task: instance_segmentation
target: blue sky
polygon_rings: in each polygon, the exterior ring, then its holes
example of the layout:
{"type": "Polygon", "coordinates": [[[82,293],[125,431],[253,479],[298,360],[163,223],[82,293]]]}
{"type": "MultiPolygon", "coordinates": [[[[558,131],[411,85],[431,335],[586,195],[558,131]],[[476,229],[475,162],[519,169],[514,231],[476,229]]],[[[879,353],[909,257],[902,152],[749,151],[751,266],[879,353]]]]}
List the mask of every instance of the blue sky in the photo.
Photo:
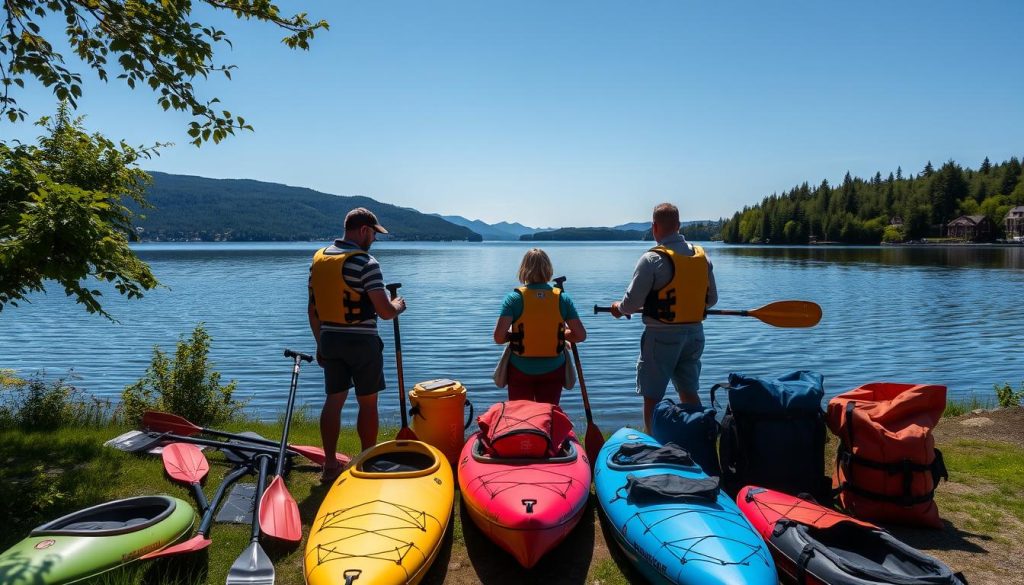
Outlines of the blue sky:
{"type": "MultiPolygon", "coordinates": [[[[804,181],[840,180],[847,170],[863,177],[901,167],[908,173],[950,159],[975,168],[986,155],[996,162],[1024,154],[1023,1],[797,2],[465,2],[404,1],[303,3],[312,17],[330,20],[331,30],[317,36],[309,53],[287,50],[272,27],[216,16],[235,46],[221,48],[217,61],[238,65],[232,80],[196,81],[203,97],[220,97],[226,109],[244,116],[257,130],[199,150],[187,144],[186,116],[161,111],[148,89],[132,92],[116,80],[105,86],[89,76],[80,108],[89,128],[137,145],[170,140],[179,144],[145,165],[147,169],[222,178],[250,178],[302,186],[342,195],[362,195],[419,210],[537,226],[608,225],[645,219],[656,202],[673,201],[686,219],[719,217],[804,181]]],[[[33,118],[53,111],[51,93],[31,87],[19,96],[33,118]]],[[[0,131],[23,139],[34,136],[34,127],[3,125],[0,131]]]]}

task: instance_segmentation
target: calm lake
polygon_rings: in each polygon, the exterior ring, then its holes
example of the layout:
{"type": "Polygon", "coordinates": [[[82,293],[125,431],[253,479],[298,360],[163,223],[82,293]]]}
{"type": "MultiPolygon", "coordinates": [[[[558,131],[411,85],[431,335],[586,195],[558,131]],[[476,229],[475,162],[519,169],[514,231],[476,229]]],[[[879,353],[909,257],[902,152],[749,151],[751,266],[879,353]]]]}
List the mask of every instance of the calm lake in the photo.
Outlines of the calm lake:
{"type": "MultiPolygon", "coordinates": [[[[952,396],[993,397],[993,383],[1024,381],[1024,248],[742,247],[709,244],[720,293],[718,308],[751,309],[775,300],[804,298],[821,304],[825,317],[814,329],[776,329],[749,317],[710,317],[705,323],[707,341],[701,385],[705,390],[732,372],[774,376],[802,368],[824,373],[827,393],[836,394],[873,380],[947,384],[952,396]]],[[[74,372],[76,385],[100,396],[117,398],[124,386],[143,376],[155,344],[171,352],[178,337],[204,321],[213,338],[212,359],[225,380],[237,379],[239,398],[247,399],[252,414],[270,419],[282,412],[290,378],[290,362],[281,355],[285,347],[312,353],[314,347],[306,319],[306,285],[309,261],[318,244],[304,243],[224,243],[140,244],[136,249],[166,287],[131,302],[109,292],[103,305],[121,322],[114,323],[86,313],[58,289],[0,313],[0,366],[27,375],[43,369],[50,378],[74,372]]],[[[406,384],[445,376],[463,381],[479,409],[505,397],[489,379],[501,351],[490,339],[504,294],[516,286],[515,275],[527,243],[440,243],[382,242],[373,247],[389,282],[402,282],[409,310],[400,317],[406,384]]],[[[592,314],[592,305],[619,299],[645,242],[557,243],[543,243],[581,313],[590,337],[580,348],[595,417],[605,430],[640,421],[640,399],[634,394],[635,368],[642,323],[592,314]]],[[[397,427],[397,398],[391,322],[381,322],[389,389],[381,394],[382,418],[397,427]]],[[[317,411],[322,400],[323,373],[314,365],[303,365],[297,403],[317,411]]],[[[564,392],[561,404],[575,420],[583,422],[578,390],[564,392]]],[[[354,417],[354,403],[346,407],[346,421],[354,417]]]]}

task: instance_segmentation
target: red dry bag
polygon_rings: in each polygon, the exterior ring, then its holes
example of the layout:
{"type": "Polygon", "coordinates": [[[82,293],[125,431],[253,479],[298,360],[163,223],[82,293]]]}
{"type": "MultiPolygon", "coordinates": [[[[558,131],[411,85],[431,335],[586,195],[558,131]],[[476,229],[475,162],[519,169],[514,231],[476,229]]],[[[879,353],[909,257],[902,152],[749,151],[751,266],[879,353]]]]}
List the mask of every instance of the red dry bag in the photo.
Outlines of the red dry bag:
{"type": "Polygon", "coordinates": [[[543,458],[557,455],[572,432],[572,422],[557,405],[526,400],[498,402],[477,418],[481,433],[480,437],[485,452],[493,457],[512,458],[543,458]]]}
{"type": "Polygon", "coordinates": [[[940,478],[948,478],[941,454],[934,446],[932,431],[945,409],[947,387],[938,385],[922,385],[878,382],[867,384],[833,398],[828,405],[828,426],[840,440],[833,485],[840,506],[856,517],[883,523],[893,523],[941,528],[942,524],[933,497],[940,478]]]}

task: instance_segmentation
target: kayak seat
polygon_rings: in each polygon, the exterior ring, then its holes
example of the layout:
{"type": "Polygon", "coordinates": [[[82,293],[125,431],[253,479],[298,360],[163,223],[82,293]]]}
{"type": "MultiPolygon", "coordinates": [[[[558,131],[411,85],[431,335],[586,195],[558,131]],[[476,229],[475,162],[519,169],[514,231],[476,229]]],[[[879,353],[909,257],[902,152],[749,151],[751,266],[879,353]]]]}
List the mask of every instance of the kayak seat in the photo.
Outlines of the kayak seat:
{"type": "Polygon", "coordinates": [[[434,465],[434,459],[425,453],[415,452],[391,452],[372,457],[364,461],[360,466],[362,471],[372,473],[392,473],[421,471],[429,468],[434,465]]]}
{"type": "Polygon", "coordinates": [[[64,530],[80,530],[87,531],[110,530],[126,528],[143,524],[147,522],[147,518],[135,518],[124,521],[82,521],[69,524],[63,527],[64,530]]]}

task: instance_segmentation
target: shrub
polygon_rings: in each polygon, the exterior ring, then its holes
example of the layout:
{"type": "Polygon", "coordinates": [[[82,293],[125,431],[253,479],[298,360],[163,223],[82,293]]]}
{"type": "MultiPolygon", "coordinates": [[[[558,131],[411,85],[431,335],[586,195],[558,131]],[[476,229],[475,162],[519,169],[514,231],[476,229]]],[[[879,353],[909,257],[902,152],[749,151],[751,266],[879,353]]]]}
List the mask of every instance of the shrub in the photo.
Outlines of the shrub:
{"type": "Polygon", "coordinates": [[[1022,382],[1021,389],[1016,391],[1012,387],[1009,383],[995,384],[994,387],[998,403],[1001,408],[1007,408],[1021,405],[1021,400],[1024,399],[1024,382],[1022,382]]]}
{"type": "Polygon", "coordinates": [[[233,380],[225,385],[220,385],[220,374],[212,370],[212,365],[208,360],[211,338],[206,331],[203,323],[198,323],[188,341],[180,337],[173,357],[168,357],[158,346],[154,348],[152,361],[144,377],[123,390],[120,416],[128,423],[138,424],[146,410],[154,409],[178,414],[201,426],[224,422],[234,418],[244,404],[232,398],[238,382],[233,380]]]}
{"type": "Polygon", "coordinates": [[[0,389],[3,393],[0,405],[0,428],[19,428],[25,431],[49,431],[64,427],[86,426],[103,424],[109,419],[110,401],[97,398],[67,382],[74,374],[69,372],[68,376],[49,382],[43,379],[41,372],[28,380],[19,378],[9,370],[1,370],[0,375],[0,389]]]}

